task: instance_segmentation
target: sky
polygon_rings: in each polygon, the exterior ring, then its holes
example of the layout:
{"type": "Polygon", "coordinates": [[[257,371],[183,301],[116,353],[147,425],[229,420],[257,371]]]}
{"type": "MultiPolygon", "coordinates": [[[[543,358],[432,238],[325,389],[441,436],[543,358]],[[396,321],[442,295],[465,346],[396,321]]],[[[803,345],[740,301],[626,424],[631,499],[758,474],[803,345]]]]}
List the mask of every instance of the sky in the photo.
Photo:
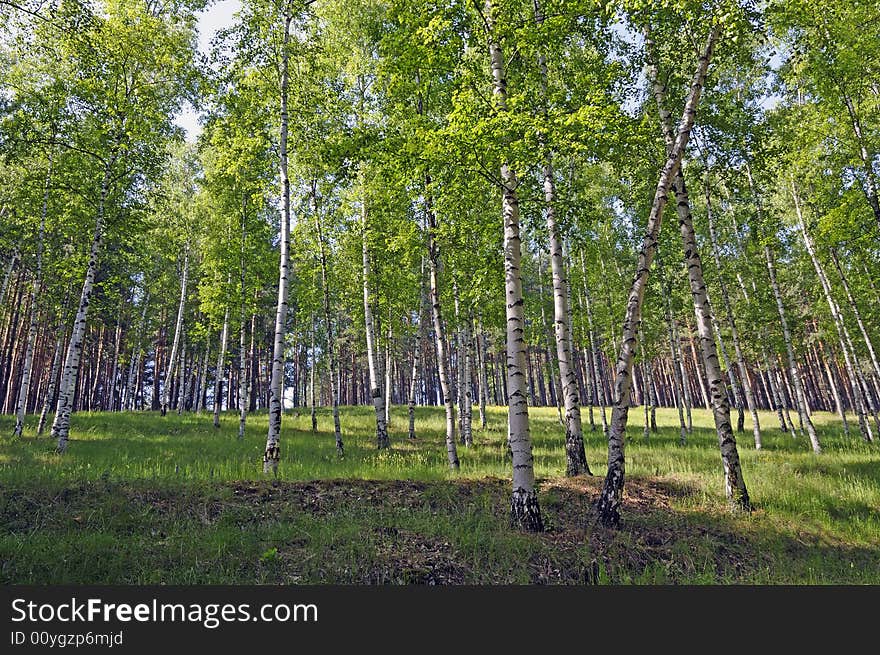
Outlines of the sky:
{"type": "MultiPolygon", "coordinates": [[[[211,5],[210,8],[201,13],[198,23],[199,37],[199,49],[201,53],[208,54],[211,40],[218,30],[232,25],[234,15],[240,8],[240,0],[219,0],[211,5]]],[[[186,131],[187,141],[194,142],[202,130],[198,122],[198,115],[188,103],[184,109],[175,119],[175,123],[186,131]]]]}

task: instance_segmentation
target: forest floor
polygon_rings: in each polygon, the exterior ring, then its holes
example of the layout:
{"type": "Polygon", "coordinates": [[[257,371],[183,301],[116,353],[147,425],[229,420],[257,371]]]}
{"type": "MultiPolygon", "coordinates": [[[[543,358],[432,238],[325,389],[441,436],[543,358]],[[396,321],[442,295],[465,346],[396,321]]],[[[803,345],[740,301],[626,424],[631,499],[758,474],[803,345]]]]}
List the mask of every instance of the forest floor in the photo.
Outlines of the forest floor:
{"type": "Polygon", "coordinates": [[[504,408],[489,408],[487,429],[475,428],[473,448],[459,447],[462,469],[457,475],[446,470],[442,409],[418,408],[416,441],[406,439],[406,407],[393,409],[391,451],[375,451],[370,408],[342,408],[345,459],[336,457],[329,411],[319,411],[319,431],[312,434],[307,411],[284,416],[280,478],[267,481],[260,471],[267,415],[250,416],[246,438],[237,440],[237,416],[226,415],[216,431],[209,415],[79,413],[74,416],[70,449],[63,457],[53,454],[51,441],[30,432],[11,442],[12,420],[0,419],[0,584],[387,584],[880,583],[880,448],[844,434],[832,414],[814,414],[825,453],[813,456],[806,439],[782,433],[770,413],[762,414],[764,450],[754,451],[749,421],[738,438],[745,477],[756,508],[750,515],[730,515],[724,502],[721,463],[709,412],[694,411],[694,430],[685,446],[678,445],[677,414],[658,409],[660,431],[643,440],[640,408],[632,410],[627,457],[627,485],[621,530],[609,531],[595,525],[592,508],[601,488],[605,451],[601,428],[587,434],[587,454],[594,476],[565,479],[562,434],[554,408],[530,408],[541,507],[548,530],[536,536],[508,528],[509,462],[505,453],[506,415],[504,408]]]}

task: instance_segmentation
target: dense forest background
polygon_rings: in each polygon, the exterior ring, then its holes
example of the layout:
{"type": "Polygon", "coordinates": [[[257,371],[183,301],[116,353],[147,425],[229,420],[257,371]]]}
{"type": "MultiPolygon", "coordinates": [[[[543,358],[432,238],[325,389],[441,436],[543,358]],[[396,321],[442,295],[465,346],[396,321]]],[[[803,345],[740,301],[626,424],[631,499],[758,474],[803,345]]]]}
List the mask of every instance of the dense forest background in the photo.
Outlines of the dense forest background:
{"type": "Polygon", "coordinates": [[[512,521],[532,531],[544,528],[536,491],[528,407],[556,407],[567,476],[602,470],[585,456],[584,436],[605,431],[609,462],[597,512],[604,525],[618,525],[625,477],[624,435],[651,437],[658,407],[673,408],[680,443],[689,441],[695,410],[710,409],[718,438],[726,495],[735,510],[752,507],[737,449],[762,449],[762,435],[781,430],[820,457],[824,445],[812,414],[834,412],[847,439],[872,443],[880,434],[880,201],[880,8],[875,2],[628,0],[617,4],[591,1],[243,0],[233,25],[217,34],[208,57],[197,52],[197,16],[211,4],[200,0],[0,0],[0,410],[15,417],[13,435],[50,431],[59,452],[76,448],[76,412],[157,412],[156,423],[171,414],[236,412],[243,439],[251,412],[268,414],[263,470],[279,473],[283,415],[331,411],[335,449],[343,457],[347,440],[338,415],[354,404],[374,407],[376,447],[388,449],[391,406],[409,405],[409,437],[420,432],[415,406],[444,407],[446,462],[457,470],[494,404],[508,407],[507,447],[513,470],[512,521]],[[173,120],[188,102],[200,111],[204,131],[190,144],[173,120]]]}

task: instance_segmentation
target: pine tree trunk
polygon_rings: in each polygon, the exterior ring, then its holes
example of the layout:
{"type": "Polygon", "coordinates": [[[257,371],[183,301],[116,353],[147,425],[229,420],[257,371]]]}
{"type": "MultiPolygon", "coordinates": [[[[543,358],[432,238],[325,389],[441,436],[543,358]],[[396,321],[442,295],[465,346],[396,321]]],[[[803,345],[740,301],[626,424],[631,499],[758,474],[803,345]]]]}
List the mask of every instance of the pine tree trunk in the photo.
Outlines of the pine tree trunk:
{"type": "Polygon", "coordinates": [[[695,114],[715,43],[719,35],[719,27],[713,27],[693,79],[675,140],[667,155],[667,159],[659,178],[648,221],[646,233],[638,257],[635,276],[628,298],[615,374],[612,416],[608,440],[608,468],[597,510],[599,520],[605,527],[618,527],[625,474],[624,440],[628,415],[632,365],[641,318],[641,309],[650,268],[657,246],[657,241],[669,190],[680,167],[682,157],[694,122],[695,114]]]}
{"type": "Polygon", "coordinates": [[[285,338],[288,308],[288,298],[290,270],[290,183],[288,175],[288,123],[289,45],[292,16],[286,6],[284,17],[284,26],[281,63],[280,154],[279,168],[281,183],[282,207],[279,266],[279,278],[273,346],[273,354],[269,395],[269,422],[263,460],[263,472],[277,475],[280,458],[280,450],[279,446],[283,405],[285,357],[285,338]]]}
{"type": "Polygon", "coordinates": [[[38,297],[42,283],[42,259],[46,219],[48,208],[49,192],[52,175],[53,160],[50,153],[45,181],[43,201],[41,211],[36,251],[34,277],[32,283],[26,351],[16,410],[16,421],[13,433],[14,437],[21,437],[27,405],[29,388],[33,365],[35,343],[37,332],[37,305],[38,297]]]}

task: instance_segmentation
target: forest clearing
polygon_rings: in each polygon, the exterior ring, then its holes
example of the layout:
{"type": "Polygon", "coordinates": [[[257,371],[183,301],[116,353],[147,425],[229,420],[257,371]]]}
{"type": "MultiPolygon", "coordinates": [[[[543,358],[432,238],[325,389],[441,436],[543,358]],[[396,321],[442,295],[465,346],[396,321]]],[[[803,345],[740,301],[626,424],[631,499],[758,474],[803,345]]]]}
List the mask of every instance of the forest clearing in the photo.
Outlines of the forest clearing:
{"type": "Polygon", "coordinates": [[[621,0],[0,0],[0,581],[6,584],[367,584],[880,583],[880,5],[862,0],[621,0]]]}
{"type": "MultiPolygon", "coordinates": [[[[474,431],[474,445],[461,454],[461,472],[452,475],[444,464],[442,410],[420,408],[416,416],[425,433],[409,441],[405,411],[396,407],[390,425],[391,451],[375,450],[367,409],[345,407],[342,424],[349,438],[344,461],[336,457],[330,412],[319,412],[319,431],[313,434],[308,413],[286,417],[279,479],[269,482],[256,471],[263,445],[258,435],[238,441],[236,416],[224,415],[218,432],[204,416],[172,417],[159,426],[156,414],[84,414],[77,417],[78,447],[61,458],[48,440],[31,438],[0,446],[0,525],[0,581],[5,584],[630,584],[845,584],[880,584],[880,478],[873,449],[843,435],[832,414],[813,416],[826,448],[819,461],[801,439],[772,430],[762,451],[742,450],[755,505],[752,515],[730,516],[717,476],[718,458],[711,418],[705,410],[695,412],[694,430],[687,446],[680,446],[674,411],[658,412],[659,432],[632,440],[624,521],[618,533],[596,526],[594,514],[602,477],[563,477],[565,456],[555,412],[546,408],[532,412],[537,480],[547,530],[539,536],[510,531],[506,518],[509,461],[504,443],[504,409],[491,408],[487,429],[474,431]]],[[[604,449],[600,432],[586,433],[587,456],[598,462],[604,449]]],[[[254,424],[266,426],[266,413],[253,416],[254,424]]]]}

